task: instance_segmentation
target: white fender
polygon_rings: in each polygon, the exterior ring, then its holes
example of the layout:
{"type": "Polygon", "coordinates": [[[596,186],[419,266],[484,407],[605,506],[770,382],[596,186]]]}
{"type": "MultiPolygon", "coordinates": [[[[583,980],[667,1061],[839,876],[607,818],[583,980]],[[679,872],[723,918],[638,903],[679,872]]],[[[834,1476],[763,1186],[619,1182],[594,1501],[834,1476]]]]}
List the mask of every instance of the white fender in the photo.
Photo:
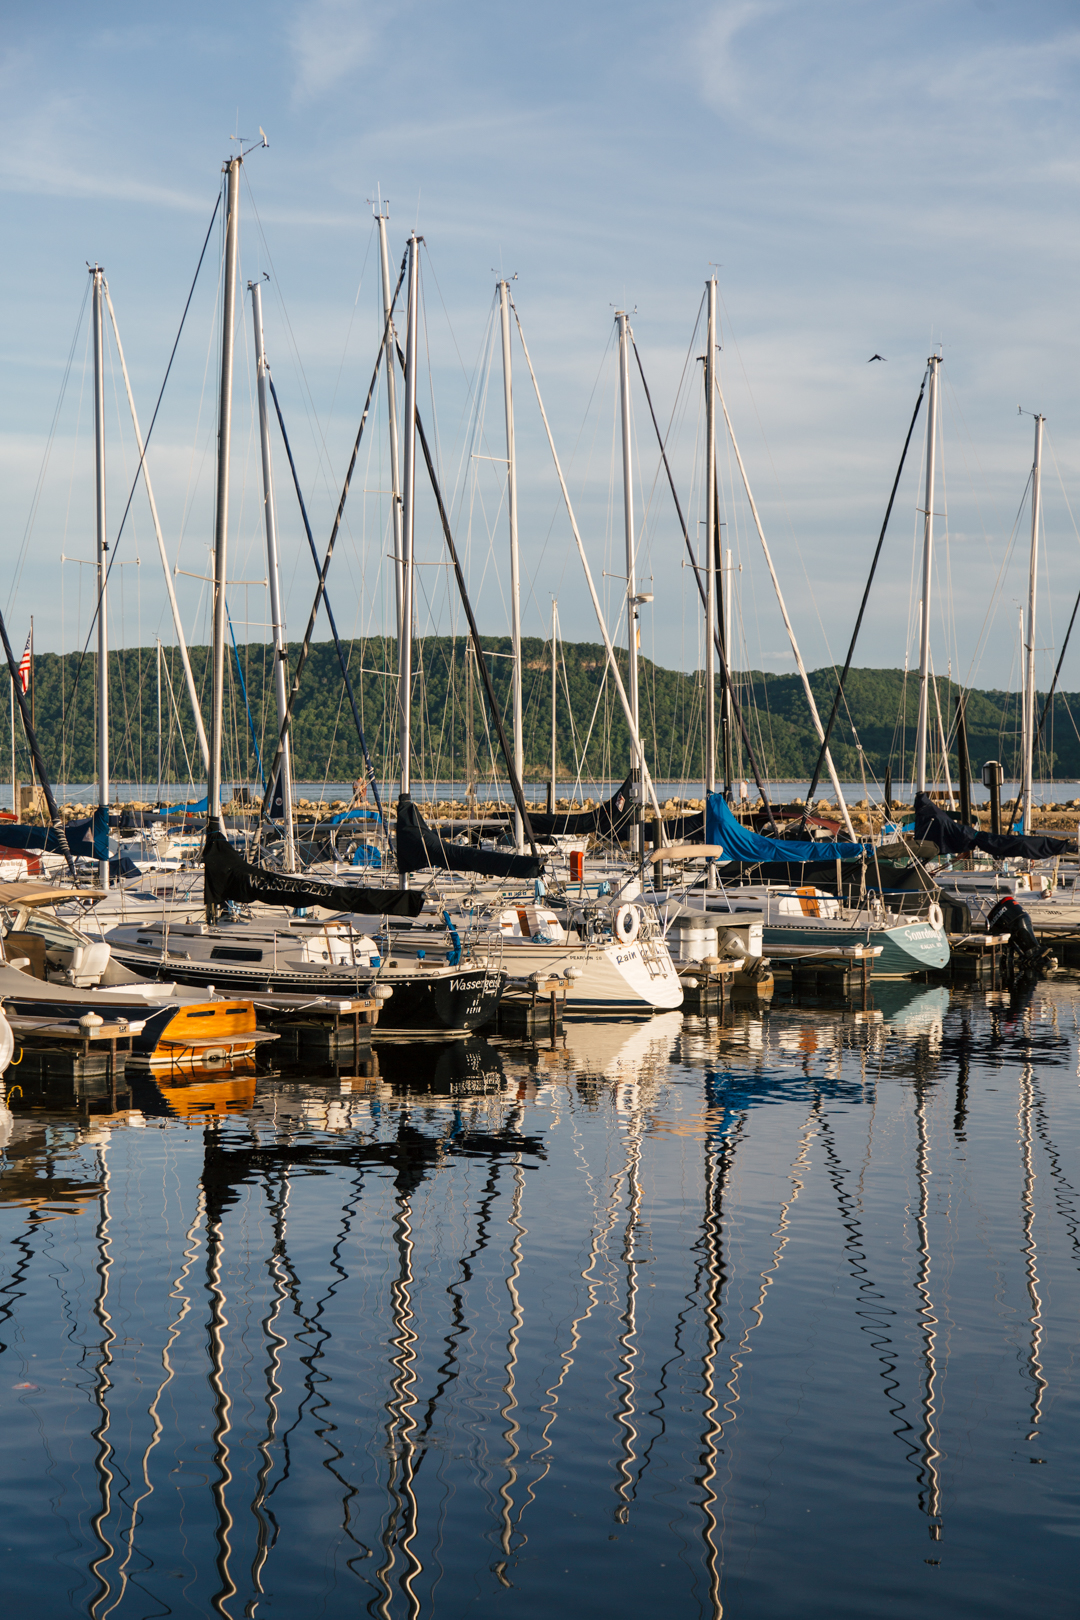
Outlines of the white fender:
{"type": "Polygon", "coordinates": [[[627,945],[633,943],[638,935],[640,924],[640,914],[637,907],[625,902],[616,910],[613,921],[613,933],[617,943],[627,945]]]}
{"type": "Polygon", "coordinates": [[[928,912],[928,923],[932,928],[940,930],[943,926],[943,913],[940,905],[936,902],[932,902],[929,907],[928,912]]]}

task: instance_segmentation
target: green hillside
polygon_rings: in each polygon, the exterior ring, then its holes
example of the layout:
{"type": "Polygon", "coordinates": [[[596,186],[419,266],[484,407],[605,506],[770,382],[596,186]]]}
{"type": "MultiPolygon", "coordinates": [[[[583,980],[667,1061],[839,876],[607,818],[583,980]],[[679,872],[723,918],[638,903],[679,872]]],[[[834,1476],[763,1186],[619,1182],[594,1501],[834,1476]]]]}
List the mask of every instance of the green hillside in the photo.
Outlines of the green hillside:
{"type": "MultiPolygon", "coordinates": [[[[628,764],[628,731],[598,643],[565,643],[559,646],[557,750],[560,777],[617,778],[628,764]]],[[[845,709],[835,732],[834,755],[841,778],[858,781],[860,768],[853,723],[865,751],[867,774],[880,779],[890,764],[896,781],[911,773],[918,679],[896,670],[863,669],[851,672],[845,709]]],[[[463,780],[466,767],[466,667],[464,638],[438,637],[416,642],[413,699],[414,771],[419,779],[463,780]]],[[[95,776],[96,670],[94,656],[42,654],[35,659],[35,713],[40,746],[57,782],[89,781],[95,776]]],[[[342,781],[360,774],[361,754],[333,645],[319,642],[312,650],[294,715],[294,768],[297,779],[342,781]]],[[[704,680],[641,660],[641,727],[656,779],[701,780],[704,680]]],[[[798,676],[751,672],[738,675],[740,705],[764,769],[773,780],[808,778],[818,751],[798,676]]],[[[158,767],[156,654],[152,648],[110,654],[110,730],[113,780],[154,782],[158,767]]],[[[260,776],[240,678],[241,671],[256,738],[267,765],[276,737],[269,647],[253,642],[227,658],[225,779],[255,782],[260,776]]],[[[395,648],[383,637],[352,643],[350,670],[365,733],[379,774],[392,777],[396,769],[397,697],[395,648]]],[[[192,716],[176,651],[163,652],[162,745],[164,779],[177,782],[202,779],[192,716]]],[[[969,750],[974,767],[995,756],[1012,775],[1018,746],[1019,711],[1017,694],[973,690],[968,697],[969,750]]],[[[545,779],[550,755],[550,643],[531,637],[523,647],[526,776],[545,779]]],[[[1080,708],[1080,694],[1057,695],[1037,773],[1041,778],[1080,779],[1080,738],[1072,717],[1080,708]]],[[[509,721],[510,669],[508,638],[487,638],[483,644],[498,699],[509,721]]],[[[472,729],[479,780],[496,774],[479,681],[475,681],[472,729]]],[[[955,687],[941,679],[937,699],[950,745],[950,770],[957,770],[954,736],[955,687]]],[[[810,676],[820,711],[826,716],[836,687],[833,670],[818,670],[810,676]]],[[[191,658],[205,714],[209,695],[208,648],[192,648],[191,658]]],[[[17,768],[28,779],[25,744],[19,742],[17,768]]],[[[733,762],[737,777],[750,774],[736,747],[733,762]]],[[[931,703],[932,727],[937,731],[937,705],[931,703]]],[[[294,668],[299,647],[288,650],[294,668]]]]}

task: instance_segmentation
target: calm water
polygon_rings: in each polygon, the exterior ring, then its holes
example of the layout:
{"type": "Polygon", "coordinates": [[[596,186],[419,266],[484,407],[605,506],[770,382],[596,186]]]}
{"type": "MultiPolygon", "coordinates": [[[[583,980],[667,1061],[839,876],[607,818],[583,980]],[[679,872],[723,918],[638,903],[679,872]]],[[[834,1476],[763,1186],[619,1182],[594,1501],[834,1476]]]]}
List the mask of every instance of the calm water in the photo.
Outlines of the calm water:
{"type": "Polygon", "coordinates": [[[383,1046],[376,1076],[237,1079],[224,1086],[139,1087],[100,1116],[14,1094],[0,1181],[1,1541],[8,1608],[40,1616],[690,1616],[1075,1616],[1080,1537],[1078,1311],[1080,1304],[1079,987],[1040,985],[1028,1007],[927,987],[882,987],[880,1022],[834,1008],[735,1013],[722,1029],[671,1013],[648,1024],[574,1028],[561,1048],[383,1046]]]}

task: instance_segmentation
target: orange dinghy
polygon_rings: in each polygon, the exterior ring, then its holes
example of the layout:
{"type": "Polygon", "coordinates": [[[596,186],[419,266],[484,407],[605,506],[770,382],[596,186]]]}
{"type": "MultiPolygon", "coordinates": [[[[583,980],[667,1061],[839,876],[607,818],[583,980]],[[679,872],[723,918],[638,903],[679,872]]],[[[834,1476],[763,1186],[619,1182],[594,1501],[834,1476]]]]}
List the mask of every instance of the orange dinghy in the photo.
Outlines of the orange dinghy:
{"type": "Polygon", "coordinates": [[[277,1038],[271,1034],[257,1031],[255,1008],[250,1000],[216,999],[212,1001],[180,1004],[167,1024],[157,1032],[153,1050],[139,1054],[152,1071],[192,1072],[229,1069],[242,1060],[251,1060],[259,1042],[277,1038]]]}

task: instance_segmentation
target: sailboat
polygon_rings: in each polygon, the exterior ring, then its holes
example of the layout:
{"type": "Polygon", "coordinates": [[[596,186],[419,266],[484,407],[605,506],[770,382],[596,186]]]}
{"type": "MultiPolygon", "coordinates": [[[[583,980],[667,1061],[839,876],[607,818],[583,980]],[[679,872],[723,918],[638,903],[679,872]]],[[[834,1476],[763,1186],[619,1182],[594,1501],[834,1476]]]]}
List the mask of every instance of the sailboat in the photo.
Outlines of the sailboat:
{"type": "MultiPolygon", "coordinates": [[[[423,894],[403,888],[387,889],[324,883],[267,869],[245,860],[227,841],[220,815],[224,692],[230,460],[236,292],[239,254],[239,181],[244,152],[224,164],[227,188],[222,313],[219,423],[214,547],[211,722],[207,780],[207,824],[203,851],[205,920],[180,922],[144,913],[121,923],[105,935],[115,961],[148,978],[165,977],[183,984],[220,987],[235,993],[256,991],[377,997],[385,1003],[380,1022],[395,1027],[473,1028],[493,1021],[504,979],[497,962],[475,959],[452,928],[443,932],[441,950],[411,942],[407,931],[391,933],[390,918],[412,920],[423,907],[423,894]],[[272,915],[242,915],[253,904],[294,912],[283,925],[272,915]],[[383,919],[379,937],[354,927],[356,914],[383,919]],[[340,914],[327,922],[303,915],[311,907],[340,914]]],[[[410,240],[410,351],[414,360],[406,384],[415,409],[417,238],[410,240]]],[[[269,801],[280,774],[287,781],[288,699],[266,792],[269,801]]],[[[267,539],[272,578],[277,567],[266,435],[264,431],[264,498],[271,515],[267,539]]],[[[323,592],[328,554],[305,639],[306,652],[323,592]]],[[[412,531],[411,469],[407,468],[406,529],[412,531]]],[[[257,309],[257,349],[263,373],[265,360],[257,309]]],[[[275,612],[275,637],[280,636],[280,602],[275,612]]]]}
{"type": "MultiPolygon", "coordinates": [[[[915,799],[915,836],[936,844],[942,855],[942,867],[933,874],[942,891],[966,905],[969,915],[984,921],[1004,893],[1008,895],[1045,929],[1064,935],[1075,933],[1080,922],[1074,904],[1057,902],[1044,875],[1030,871],[1001,871],[999,862],[1052,862],[1075,849],[1073,842],[1032,832],[1034,754],[1037,736],[1035,718],[1036,696],[1035,635],[1037,596],[1037,570],[1041,520],[1041,472],[1044,417],[1036,413],[1031,485],[1031,528],[1026,626],[1022,624],[1024,655],[1021,738],[1020,829],[1018,834],[985,831],[956,821],[926,795],[923,769],[915,799]],[[994,864],[971,870],[949,869],[953,860],[978,854],[990,857],[994,864]]],[[[959,739],[962,788],[967,768],[966,739],[959,739]]]]}
{"type": "MultiPolygon", "coordinates": [[[[424,913],[409,934],[408,945],[415,947],[424,925],[442,937],[451,925],[460,937],[481,939],[486,932],[512,978],[558,975],[566,982],[568,1003],[579,1010],[641,1013],[680,1006],[683,992],[655,911],[635,880],[630,892],[625,866],[588,894],[552,880],[551,863],[542,857],[522,788],[523,742],[515,436],[510,347],[512,305],[507,281],[498,284],[506,432],[507,508],[509,516],[513,662],[511,739],[505,734],[453,536],[416,405],[416,358],[418,238],[412,237],[408,250],[409,314],[404,356],[405,402],[398,630],[400,787],[395,832],[397,869],[407,883],[418,882],[428,890],[424,913]],[[515,801],[513,851],[481,849],[455,842],[427,824],[412,798],[411,740],[412,633],[417,451],[419,447],[429,474],[482,685],[515,801]],[[544,899],[540,878],[554,891],[544,899]]],[[[627,702],[638,758],[641,748],[633,697],[627,702]]],[[[392,943],[395,956],[406,946],[405,936],[395,932],[392,943]]],[[[632,555],[632,507],[628,519],[628,549],[632,555]]]]}
{"type": "MultiPolygon", "coordinates": [[[[808,955],[860,945],[880,946],[874,973],[887,978],[945,968],[951,955],[940,906],[929,900],[924,917],[891,913],[874,882],[874,850],[857,842],[818,711],[716,372],[716,280],[711,277],[707,285],[706,420],[707,550],[706,571],[706,794],[705,845],[722,848],[726,856],[760,869],[760,880],[721,884],[714,861],[698,866],[681,888],[667,888],[662,899],[680,903],[683,911],[699,911],[718,922],[736,914],[761,921],[764,954],[779,946],[803,948],[808,955]],[[848,834],[848,841],[828,844],[767,838],[743,826],[716,785],[714,645],[721,651],[725,694],[731,690],[730,674],[721,636],[714,630],[717,515],[715,492],[715,400],[719,403],[818,738],[848,834]],[[791,865],[832,860],[864,862],[863,901],[856,907],[812,884],[786,882],[791,865]],[[784,868],[780,882],[770,882],[770,869],[784,868]]],[[[928,671],[929,556],[932,543],[933,454],[928,455],[927,535],[924,564],[923,667],[928,671]]],[[[920,707],[921,766],[925,783],[926,681],[922,681],[920,707]]],[[[936,431],[936,361],[931,361],[930,443],[936,431]]]]}

